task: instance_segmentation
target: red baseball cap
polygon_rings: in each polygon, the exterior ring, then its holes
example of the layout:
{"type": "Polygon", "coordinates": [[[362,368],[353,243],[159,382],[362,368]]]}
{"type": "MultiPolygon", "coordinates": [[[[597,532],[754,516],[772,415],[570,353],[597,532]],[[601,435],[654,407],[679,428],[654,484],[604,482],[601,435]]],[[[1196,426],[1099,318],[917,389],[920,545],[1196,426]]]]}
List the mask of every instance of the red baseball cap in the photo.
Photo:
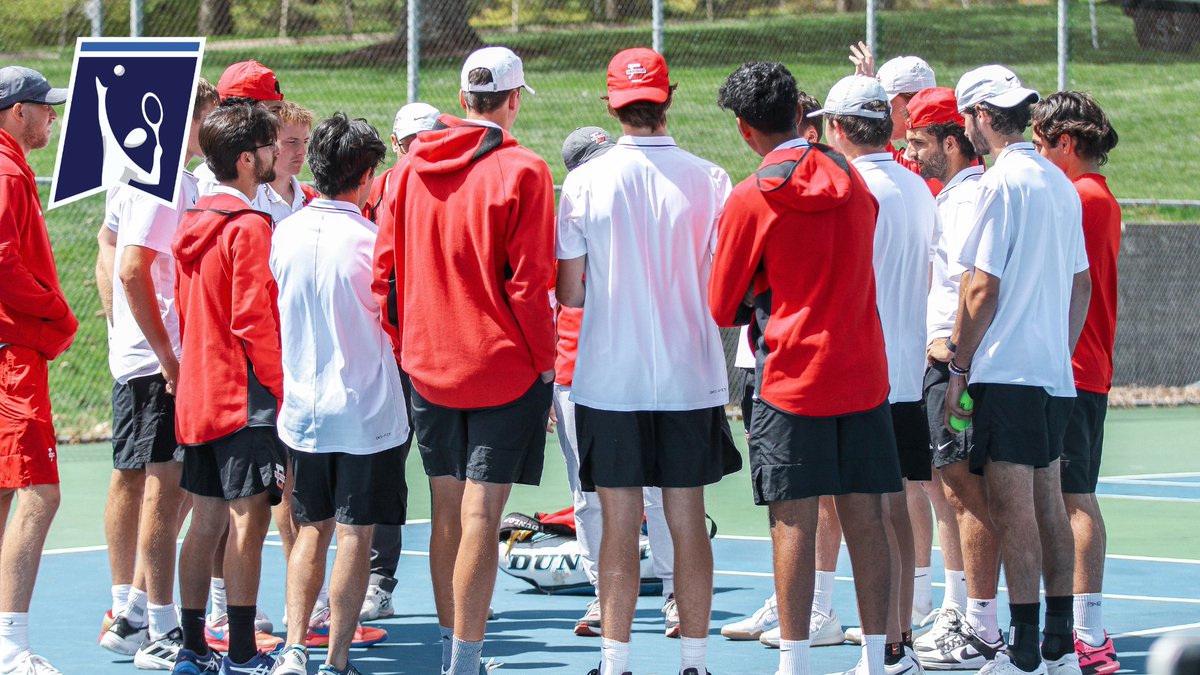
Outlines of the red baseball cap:
{"type": "Polygon", "coordinates": [[[965,127],[965,121],[958,109],[954,90],[946,87],[931,87],[920,91],[912,96],[907,105],[908,116],[907,123],[907,129],[918,129],[938,124],[953,123],[965,127]]]}
{"type": "Polygon", "coordinates": [[[255,60],[251,60],[231,64],[224,72],[218,81],[217,89],[222,100],[232,97],[246,97],[261,101],[274,101],[283,100],[280,85],[273,71],[255,60]]]}
{"type": "Polygon", "coordinates": [[[664,103],[670,95],[670,85],[667,65],[662,55],[649,48],[633,48],[622,51],[612,58],[608,67],[607,78],[608,99],[612,108],[619,108],[637,101],[647,101],[655,103],[664,103]]]}

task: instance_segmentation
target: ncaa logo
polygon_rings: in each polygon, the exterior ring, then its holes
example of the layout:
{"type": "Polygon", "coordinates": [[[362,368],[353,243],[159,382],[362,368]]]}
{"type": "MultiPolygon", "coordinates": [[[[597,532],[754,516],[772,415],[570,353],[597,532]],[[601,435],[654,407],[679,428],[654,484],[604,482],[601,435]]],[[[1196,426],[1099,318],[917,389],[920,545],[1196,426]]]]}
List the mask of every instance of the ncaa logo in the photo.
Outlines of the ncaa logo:
{"type": "Polygon", "coordinates": [[[632,62],[627,65],[625,73],[630,82],[637,83],[642,82],[647,74],[647,69],[638,62],[632,62]]]}
{"type": "Polygon", "coordinates": [[[167,206],[174,207],[182,172],[205,39],[201,38],[79,38],[77,45],[51,192],[50,209],[66,204],[123,183],[142,191],[167,206]]]}

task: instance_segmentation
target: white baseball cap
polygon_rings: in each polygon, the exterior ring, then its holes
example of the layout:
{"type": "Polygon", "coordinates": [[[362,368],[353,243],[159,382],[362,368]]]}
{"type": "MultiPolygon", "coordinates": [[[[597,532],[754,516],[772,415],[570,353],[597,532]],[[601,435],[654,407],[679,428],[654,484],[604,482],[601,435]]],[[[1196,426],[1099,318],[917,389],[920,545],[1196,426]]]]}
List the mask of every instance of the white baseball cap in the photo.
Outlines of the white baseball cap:
{"type": "Polygon", "coordinates": [[[959,80],[955,92],[959,111],[963,112],[982,102],[1002,108],[1011,108],[1026,102],[1031,98],[1036,102],[1041,99],[1037,91],[1022,86],[1014,71],[1000,65],[986,65],[965,73],[959,80]]]}
{"type": "Polygon", "coordinates": [[[415,102],[403,106],[395,115],[392,132],[397,140],[401,140],[408,136],[432,129],[436,123],[440,113],[436,108],[429,104],[421,102],[415,102]]]}
{"type": "Polygon", "coordinates": [[[889,60],[878,69],[877,76],[888,96],[889,100],[900,94],[911,94],[936,86],[935,72],[926,61],[916,56],[900,56],[889,60]]]}
{"type": "Polygon", "coordinates": [[[882,119],[890,115],[890,105],[889,98],[880,82],[874,78],[857,74],[842,78],[830,90],[823,107],[807,115],[807,117],[816,117],[825,114],[855,116],[876,119],[882,119]],[[865,108],[866,104],[875,101],[886,103],[885,110],[872,110],[865,108]]]}
{"type": "Polygon", "coordinates": [[[508,48],[496,46],[482,48],[469,55],[463,66],[460,79],[460,89],[465,92],[491,92],[506,91],[523,87],[532,94],[537,93],[525,83],[522,60],[508,48]],[[485,84],[471,85],[468,79],[470,71],[483,67],[492,73],[492,82],[485,84]]]}

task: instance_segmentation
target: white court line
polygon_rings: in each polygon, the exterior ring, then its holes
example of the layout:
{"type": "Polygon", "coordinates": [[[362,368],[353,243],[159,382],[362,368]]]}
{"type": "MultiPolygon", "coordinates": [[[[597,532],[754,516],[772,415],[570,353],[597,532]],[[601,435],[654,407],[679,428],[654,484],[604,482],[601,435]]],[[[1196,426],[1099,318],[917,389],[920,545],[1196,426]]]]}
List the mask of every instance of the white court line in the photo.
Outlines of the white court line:
{"type": "Polygon", "coordinates": [[[1101,481],[1119,479],[1150,479],[1173,478],[1196,477],[1200,477],[1200,472],[1169,472],[1167,473],[1133,474],[1105,477],[1100,478],[1101,481]]]}
{"type": "Polygon", "coordinates": [[[1101,478],[1098,483],[1105,484],[1134,485],[1140,486],[1163,487],[1172,487],[1195,488],[1200,489],[1200,482],[1191,482],[1160,480],[1147,480],[1131,478],[1101,478]]]}
{"type": "Polygon", "coordinates": [[[1116,639],[1122,638],[1150,636],[1162,634],[1171,632],[1188,630],[1200,628],[1200,623],[1191,623],[1137,631],[1133,631],[1110,636],[1116,639]]]}
{"type": "Polygon", "coordinates": [[[1102,499],[1114,499],[1155,502],[1172,503],[1200,503],[1200,498],[1164,497],[1156,497],[1137,495],[1129,495],[1107,494],[1096,493],[1096,497],[1102,499]]]}
{"type": "Polygon", "coordinates": [[[95,546],[75,547],[44,550],[42,555],[55,555],[103,551],[107,550],[107,545],[95,546]]]}

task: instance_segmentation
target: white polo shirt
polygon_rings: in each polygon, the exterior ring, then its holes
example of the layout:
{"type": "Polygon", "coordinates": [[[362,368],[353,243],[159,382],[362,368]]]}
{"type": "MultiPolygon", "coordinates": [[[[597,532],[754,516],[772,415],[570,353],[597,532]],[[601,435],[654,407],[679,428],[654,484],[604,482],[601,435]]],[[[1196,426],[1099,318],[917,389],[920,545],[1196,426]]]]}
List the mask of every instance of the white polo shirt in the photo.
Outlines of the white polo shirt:
{"type": "Polygon", "coordinates": [[[161,369],[159,360],[133,317],[124,285],[120,278],[123,253],[128,246],[140,246],[156,252],[151,271],[158,309],[176,356],[181,356],[179,320],[175,302],[175,261],[170,247],[184,212],[195,205],[198,198],[196,179],[191,173],[184,171],[175,208],[166,207],[141,191],[123,184],[110,188],[106,198],[105,226],[118,234],[112,277],[113,322],[108,331],[110,371],[117,382],[123,384],[134,378],[157,374],[161,369]]]}
{"type": "Polygon", "coordinates": [[[935,243],[932,278],[927,312],[927,345],[936,339],[951,337],[956,319],[959,301],[959,287],[962,275],[966,270],[958,261],[964,243],[974,223],[976,202],[979,194],[980,180],[984,173],[984,166],[974,165],[961,170],[945,185],[936,197],[941,232],[935,243]]]}
{"type": "Polygon", "coordinates": [[[876,278],[876,300],[884,335],[890,387],[888,400],[892,403],[920,401],[923,397],[923,379],[926,366],[926,330],[925,325],[930,279],[929,267],[932,257],[932,242],[937,239],[939,226],[936,205],[927,185],[917,174],[899,164],[889,152],[865,154],[852,160],[879,204],[874,240],[873,264],[876,278]]]}
{"type": "Polygon", "coordinates": [[[305,197],[299,180],[294,176],[290,178],[294,195],[290,203],[286,200],[268,183],[259,184],[259,190],[261,194],[261,199],[265,200],[274,223],[278,223],[305,206],[305,197]]]}
{"type": "Polygon", "coordinates": [[[729,400],[725,359],[719,332],[708,308],[708,284],[719,216],[732,185],[724,170],[679,148],[670,136],[640,137],[623,136],[612,150],[572,171],[564,181],[559,207],[557,258],[573,259],[586,255],[586,294],[571,401],[590,407],[616,411],[685,411],[725,405],[729,400]]]}
{"type": "MultiPolygon", "coordinates": [[[[202,197],[211,195],[215,192],[215,188],[220,184],[211,169],[206,162],[201,162],[193,172],[198,182],[199,195],[202,197]]],[[[260,184],[258,191],[255,195],[253,200],[248,200],[253,209],[270,214],[271,208],[265,192],[260,184]]]]}
{"type": "Polygon", "coordinates": [[[1069,344],[1069,306],[1074,274],[1089,269],[1083,235],[1081,202],[1074,187],[1064,173],[1036,152],[1031,142],[1013,143],[999,153],[993,166],[981,178],[974,221],[958,261],[967,269],[977,268],[1002,280],[995,315],[974,357],[969,376],[970,383],[1001,383],[1043,387],[1052,396],[1075,396],[1069,344]]]}
{"type": "Polygon", "coordinates": [[[381,310],[371,292],[373,255],[378,227],[363,217],[359,209],[347,202],[320,199],[278,224],[272,235],[270,267],[279,287],[278,299],[284,380],[284,395],[277,425],[279,436],[291,448],[304,452],[370,454],[401,445],[409,436],[403,391],[392,348],[381,324],[381,310]]]}

